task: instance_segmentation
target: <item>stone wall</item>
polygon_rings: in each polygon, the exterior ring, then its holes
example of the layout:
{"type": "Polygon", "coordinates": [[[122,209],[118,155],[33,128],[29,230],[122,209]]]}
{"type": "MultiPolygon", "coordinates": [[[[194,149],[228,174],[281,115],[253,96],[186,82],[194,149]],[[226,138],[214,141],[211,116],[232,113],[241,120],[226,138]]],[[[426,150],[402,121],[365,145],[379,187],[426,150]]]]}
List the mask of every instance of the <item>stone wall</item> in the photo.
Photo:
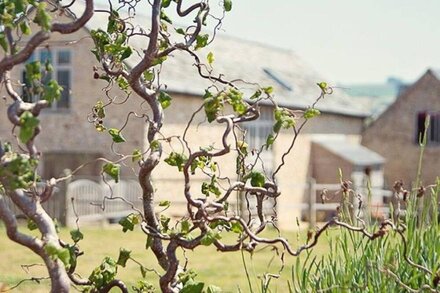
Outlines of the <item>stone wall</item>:
{"type": "MultiPolygon", "coordinates": [[[[420,150],[419,146],[416,142],[417,122],[417,114],[424,111],[433,112],[440,112],[440,82],[429,70],[426,74],[399,96],[395,103],[390,106],[385,112],[364,131],[361,143],[386,158],[386,163],[384,168],[385,176],[385,182],[387,187],[391,187],[396,180],[402,179],[408,188],[416,179],[420,150]]],[[[427,145],[423,160],[422,176],[424,184],[430,184],[435,183],[436,177],[440,175],[440,145],[427,145]]]]}

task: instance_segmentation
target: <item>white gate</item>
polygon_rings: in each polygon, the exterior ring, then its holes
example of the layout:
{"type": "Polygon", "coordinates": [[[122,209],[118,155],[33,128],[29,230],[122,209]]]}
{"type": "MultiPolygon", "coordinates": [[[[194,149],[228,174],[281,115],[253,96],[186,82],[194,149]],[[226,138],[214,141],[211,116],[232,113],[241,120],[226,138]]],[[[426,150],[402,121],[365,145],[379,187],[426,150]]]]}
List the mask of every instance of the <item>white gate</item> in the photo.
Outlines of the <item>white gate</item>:
{"type": "Polygon", "coordinates": [[[94,181],[85,179],[82,179],[71,182],[67,188],[68,207],[67,223],[74,223],[77,215],[82,220],[89,221],[115,219],[125,216],[138,210],[142,210],[142,191],[137,181],[133,180],[123,180],[116,184],[114,181],[102,182],[98,183],[94,181]]]}

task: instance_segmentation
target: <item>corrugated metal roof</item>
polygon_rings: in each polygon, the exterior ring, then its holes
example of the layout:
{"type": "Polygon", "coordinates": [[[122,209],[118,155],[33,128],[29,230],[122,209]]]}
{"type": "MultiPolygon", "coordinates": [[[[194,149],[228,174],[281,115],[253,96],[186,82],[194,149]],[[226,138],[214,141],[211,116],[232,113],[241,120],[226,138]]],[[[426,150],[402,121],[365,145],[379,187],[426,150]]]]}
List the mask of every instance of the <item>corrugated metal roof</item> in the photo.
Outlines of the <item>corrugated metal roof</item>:
{"type": "Polygon", "coordinates": [[[356,166],[365,166],[378,165],[382,164],[386,161],[382,156],[375,152],[363,146],[358,144],[352,143],[344,139],[336,139],[316,138],[312,141],[323,147],[329,151],[346,160],[356,166]]]}
{"type": "MultiPolygon", "coordinates": [[[[240,79],[250,82],[255,82],[263,86],[273,86],[276,101],[282,106],[294,108],[306,108],[312,104],[320,94],[321,89],[317,86],[317,82],[326,81],[318,73],[305,63],[292,51],[221,35],[217,35],[213,43],[207,48],[197,51],[201,60],[206,60],[207,53],[212,51],[215,57],[214,68],[214,73],[221,74],[228,80],[240,79]],[[266,71],[271,69],[280,78],[291,86],[292,91],[281,84],[266,71]]],[[[203,95],[205,89],[212,84],[199,76],[192,57],[185,52],[176,51],[165,61],[161,75],[161,82],[167,85],[168,91],[194,95],[203,95]]],[[[326,97],[318,103],[317,107],[320,111],[352,116],[365,117],[369,114],[361,105],[351,98],[341,90],[335,89],[334,93],[326,97]]],[[[94,17],[87,24],[87,29],[106,28],[108,14],[102,13],[95,13],[94,17]]],[[[148,38],[135,38],[130,44],[140,52],[147,46],[148,38]]],[[[133,21],[133,25],[144,25],[149,22],[147,16],[141,17],[137,16],[133,21]]],[[[140,57],[134,54],[127,61],[128,66],[134,66],[140,57]]],[[[246,93],[246,84],[242,88],[246,93]]],[[[249,91],[252,86],[248,86],[249,91]]]]}

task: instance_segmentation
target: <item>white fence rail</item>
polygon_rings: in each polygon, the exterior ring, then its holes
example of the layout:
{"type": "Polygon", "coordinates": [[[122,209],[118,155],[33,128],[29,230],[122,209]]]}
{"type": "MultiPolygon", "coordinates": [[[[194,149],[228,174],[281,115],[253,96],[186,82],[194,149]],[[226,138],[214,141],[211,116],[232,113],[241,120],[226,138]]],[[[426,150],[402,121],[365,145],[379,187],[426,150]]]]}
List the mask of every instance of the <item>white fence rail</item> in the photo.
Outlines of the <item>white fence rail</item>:
{"type": "MultiPolygon", "coordinates": [[[[121,180],[117,185],[114,181],[106,182],[99,181],[97,177],[88,179],[78,179],[58,188],[53,197],[43,205],[48,213],[62,224],[73,225],[77,216],[83,221],[106,221],[123,217],[137,210],[142,211],[142,191],[137,180],[121,180]]],[[[319,194],[325,189],[331,194],[337,191],[341,188],[340,184],[318,184],[312,179],[306,184],[293,184],[289,187],[304,195],[302,202],[296,202],[288,208],[295,210],[300,210],[309,222],[310,227],[315,227],[319,212],[330,213],[335,212],[340,203],[333,201],[322,203],[319,198],[319,194]]],[[[389,204],[392,191],[373,188],[369,190],[361,189],[356,191],[364,195],[364,204],[368,213],[378,216],[389,214],[389,204]],[[371,203],[365,200],[370,192],[371,203]]],[[[174,208],[171,215],[177,217],[184,216],[186,201],[181,200],[172,200],[174,208]]],[[[272,202],[265,201],[263,205],[267,214],[271,214],[279,206],[274,206],[272,202]]],[[[11,201],[10,206],[19,217],[20,212],[11,201]]],[[[255,204],[253,197],[248,197],[249,207],[255,204]]],[[[242,212],[246,213],[246,202],[242,207],[242,212]]],[[[255,214],[255,210],[250,209],[251,214],[255,214]]],[[[356,206],[355,201],[352,206],[356,206]]]]}
{"type": "Polygon", "coordinates": [[[134,180],[123,180],[116,184],[114,181],[96,183],[98,182],[86,179],[81,179],[71,182],[67,187],[67,192],[66,196],[71,200],[71,205],[67,217],[67,222],[71,224],[72,218],[78,217],[85,221],[94,220],[105,220],[122,217],[134,212],[134,210],[142,210],[142,199],[141,201],[142,192],[138,182],[134,180]]]}

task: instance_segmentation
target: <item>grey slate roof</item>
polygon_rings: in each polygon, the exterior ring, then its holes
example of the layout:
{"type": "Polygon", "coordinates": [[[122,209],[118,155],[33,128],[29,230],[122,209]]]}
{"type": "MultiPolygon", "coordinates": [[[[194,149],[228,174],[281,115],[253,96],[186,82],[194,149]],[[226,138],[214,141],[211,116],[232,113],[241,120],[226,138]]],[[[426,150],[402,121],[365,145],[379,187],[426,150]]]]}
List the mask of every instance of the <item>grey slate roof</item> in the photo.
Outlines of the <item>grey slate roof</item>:
{"type": "Polygon", "coordinates": [[[382,156],[361,145],[351,143],[344,139],[338,139],[315,138],[313,141],[331,152],[344,159],[356,166],[367,166],[383,164],[385,160],[382,156]]]}
{"type": "MultiPolygon", "coordinates": [[[[312,104],[320,94],[320,89],[316,84],[325,80],[314,70],[306,64],[292,51],[230,37],[218,35],[208,48],[197,51],[199,56],[202,61],[206,60],[207,53],[211,51],[215,55],[214,72],[223,74],[227,80],[241,79],[251,82],[256,82],[263,86],[273,86],[276,100],[282,106],[294,108],[305,108],[312,104]],[[274,77],[279,78],[278,83],[274,77]]],[[[193,59],[186,52],[174,52],[171,58],[165,61],[161,75],[161,82],[166,83],[170,92],[203,96],[204,91],[211,83],[198,75],[193,59]]],[[[341,90],[335,89],[334,93],[319,102],[317,108],[324,112],[360,117],[366,117],[370,113],[341,90]]],[[[95,13],[94,17],[87,24],[88,29],[104,28],[107,23],[107,13],[95,13]]],[[[147,46],[147,38],[138,38],[133,41],[131,45],[140,52],[147,46]]],[[[140,58],[136,57],[128,59],[127,64],[132,67],[140,58]]],[[[143,24],[149,23],[148,17],[137,17],[134,24],[141,19],[143,24]]]]}

